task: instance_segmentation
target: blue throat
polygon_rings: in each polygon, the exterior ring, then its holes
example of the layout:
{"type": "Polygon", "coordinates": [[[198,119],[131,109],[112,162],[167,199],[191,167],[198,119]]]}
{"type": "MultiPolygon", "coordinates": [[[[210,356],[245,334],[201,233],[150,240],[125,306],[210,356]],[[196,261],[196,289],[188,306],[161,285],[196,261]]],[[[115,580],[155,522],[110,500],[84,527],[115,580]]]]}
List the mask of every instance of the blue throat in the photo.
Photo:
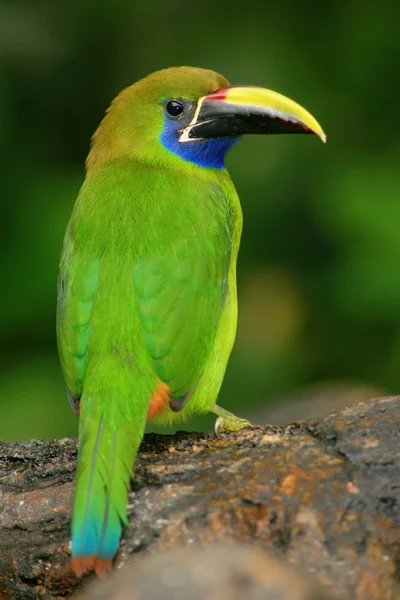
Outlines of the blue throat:
{"type": "Polygon", "coordinates": [[[241,138],[235,137],[223,137],[214,139],[202,140],[180,143],[178,131],[180,127],[179,122],[165,118],[164,127],[160,137],[161,142],[164,148],[187,161],[202,167],[210,168],[223,169],[226,152],[241,138]]]}

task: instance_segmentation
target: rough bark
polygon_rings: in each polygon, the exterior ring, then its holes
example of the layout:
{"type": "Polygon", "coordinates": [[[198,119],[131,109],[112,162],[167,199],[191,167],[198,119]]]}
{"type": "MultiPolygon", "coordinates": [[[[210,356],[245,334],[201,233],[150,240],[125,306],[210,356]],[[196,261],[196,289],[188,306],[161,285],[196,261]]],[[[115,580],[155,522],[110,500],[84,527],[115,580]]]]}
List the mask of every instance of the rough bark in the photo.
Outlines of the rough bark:
{"type": "MultiPolygon", "coordinates": [[[[216,439],[211,435],[180,432],[171,436],[149,434],[145,437],[136,466],[136,476],[129,502],[130,529],[125,534],[116,564],[125,564],[133,554],[145,554],[147,550],[169,550],[182,546],[226,542],[257,542],[265,549],[277,552],[307,576],[311,575],[329,593],[356,600],[396,600],[400,594],[400,397],[375,399],[321,419],[281,427],[265,426],[216,439]]],[[[69,570],[69,537],[72,484],[76,460],[76,440],[63,439],[52,442],[0,443],[0,600],[68,597],[83,588],[69,570]]]]}

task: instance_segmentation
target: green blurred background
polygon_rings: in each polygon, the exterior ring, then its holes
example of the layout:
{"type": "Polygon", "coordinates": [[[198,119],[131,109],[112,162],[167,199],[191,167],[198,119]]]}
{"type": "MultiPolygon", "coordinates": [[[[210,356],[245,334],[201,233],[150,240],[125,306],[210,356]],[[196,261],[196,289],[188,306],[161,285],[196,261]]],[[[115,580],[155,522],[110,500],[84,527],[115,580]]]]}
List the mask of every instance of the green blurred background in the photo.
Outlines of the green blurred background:
{"type": "MultiPolygon", "coordinates": [[[[221,71],[232,83],[268,86],[300,102],[316,116],[329,136],[326,147],[311,136],[248,137],[229,154],[227,163],[241,197],[244,213],[244,230],[238,271],[240,314],[237,340],[219,402],[242,415],[264,415],[260,409],[277,403],[282,395],[296,398],[310,383],[317,403],[319,386],[370,386],[396,393],[400,387],[400,130],[398,114],[400,93],[400,46],[398,28],[400,12],[392,2],[363,0],[323,3],[314,1],[201,3],[115,0],[109,2],[36,0],[32,2],[0,2],[0,117],[1,189],[0,402],[0,436],[3,440],[76,435],[77,419],[68,406],[57,358],[55,334],[56,279],[63,234],[83,177],[89,139],[113,97],[124,87],[152,71],[171,65],[189,64],[221,71]]],[[[190,423],[190,427],[211,428],[212,418],[190,423]]]]}

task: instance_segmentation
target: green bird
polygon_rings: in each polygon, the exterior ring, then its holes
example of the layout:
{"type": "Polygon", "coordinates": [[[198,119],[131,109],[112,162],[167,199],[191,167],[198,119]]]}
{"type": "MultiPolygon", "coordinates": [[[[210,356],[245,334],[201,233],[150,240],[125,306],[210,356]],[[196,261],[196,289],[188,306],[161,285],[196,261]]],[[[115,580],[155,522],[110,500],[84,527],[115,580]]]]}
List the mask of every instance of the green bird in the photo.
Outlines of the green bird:
{"type": "Polygon", "coordinates": [[[236,264],[242,228],[242,214],[239,199],[224,163],[226,152],[243,134],[312,133],[326,141],[320,125],[306,110],[282,95],[259,87],[230,87],[226,79],[213,71],[179,66],[156,72],[122,91],[114,101],[94,135],[86,166],[86,176],[67,229],[61,258],[58,288],[57,330],[60,359],[71,405],[79,415],[79,448],[72,530],[72,569],[78,577],[93,569],[98,575],[108,569],[118,549],[122,529],[127,523],[127,500],[134,462],[148,418],[165,425],[188,419],[194,413],[212,412],[217,416],[216,433],[235,431],[251,425],[215,404],[235,338],[237,319],[236,264]]]}

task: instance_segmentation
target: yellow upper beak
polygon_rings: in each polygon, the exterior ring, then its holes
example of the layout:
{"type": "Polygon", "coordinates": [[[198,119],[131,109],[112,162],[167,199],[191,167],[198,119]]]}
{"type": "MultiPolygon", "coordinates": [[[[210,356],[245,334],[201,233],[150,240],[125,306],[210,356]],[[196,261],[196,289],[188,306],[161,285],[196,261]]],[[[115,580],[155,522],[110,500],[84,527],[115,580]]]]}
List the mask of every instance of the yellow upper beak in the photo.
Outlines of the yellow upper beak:
{"type": "Polygon", "coordinates": [[[272,90],[256,87],[234,87],[228,88],[225,102],[232,105],[259,107],[267,110],[270,115],[283,120],[302,123],[306,128],[319,137],[325,144],[326,140],[326,136],[321,127],[314,117],[305,109],[300,105],[292,100],[272,90]]]}

